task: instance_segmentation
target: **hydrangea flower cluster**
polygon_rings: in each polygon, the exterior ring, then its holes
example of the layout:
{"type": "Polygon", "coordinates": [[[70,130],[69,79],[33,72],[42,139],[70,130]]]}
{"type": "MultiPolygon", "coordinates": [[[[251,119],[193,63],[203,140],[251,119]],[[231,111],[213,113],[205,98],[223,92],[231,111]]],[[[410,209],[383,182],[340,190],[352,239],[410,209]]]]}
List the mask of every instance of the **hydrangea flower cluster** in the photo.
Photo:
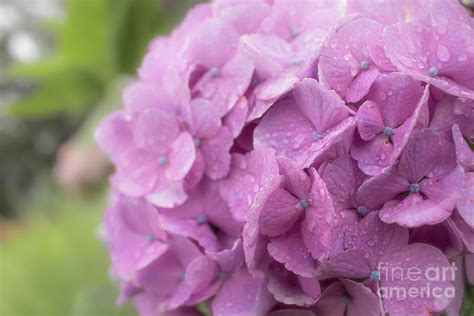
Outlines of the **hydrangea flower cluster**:
{"type": "Polygon", "coordinates": [[[199,303],[217,316],[298,315],[430,315],[434,312],[459,313],[465,280],[474,283],[474,55],[474,20],[456,0],[347,0],[220,0],[196,6],[169,36],[154,39],[138,72],[139,78],[124,91],[124,109],[107,117],[96,132],[96,139],[117,168],[111,179],[113,192],[104,222],[112,259],[112,273],[122,285],[120,301],[133,299],[141,315],[200,315],[194,306],[199,303]]]}

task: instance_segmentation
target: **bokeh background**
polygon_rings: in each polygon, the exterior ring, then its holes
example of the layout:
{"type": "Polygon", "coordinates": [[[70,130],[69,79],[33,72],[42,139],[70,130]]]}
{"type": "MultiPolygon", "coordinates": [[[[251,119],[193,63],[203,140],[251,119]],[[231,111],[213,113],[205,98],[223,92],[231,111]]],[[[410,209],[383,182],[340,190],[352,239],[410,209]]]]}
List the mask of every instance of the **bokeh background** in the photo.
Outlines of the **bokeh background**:
{"type": "MultiPolygon", "coordinates": [[[[132,306],[116,307],[117,288],[108,275],[109,260],[101,236],[100,224],[107,197],[107,178],[111,171],[109,163],[94,144],[92,138],[95,127],[104,115],[120,107],[121,88],[132,79],[149,42],[154,36],[167,33],[198,0],[0,0],[0,316],[106,316],[119,315],[136,316],[132,306]]],[[[466,298],[463,310],[466,315],[474,315],[474,303],[466,298]]],[[[474,0],[462,0],[464,4],[474,7],[474,0]]]]}
{"type": "Polygon", "coordinates": [[[107,198],[107,178],[111,171],[109,163],[92,141],[94,129],[103,116],[119,107],[122,87],[132,79],[151,39],[160,34],[167,34],[197,0],[0,0],[0,316],[88,316],[135,315],[132,306],[116,307],[117,288],[108,276],[109,262],[105,246],[101,240],[101,221],[107,198]]]}

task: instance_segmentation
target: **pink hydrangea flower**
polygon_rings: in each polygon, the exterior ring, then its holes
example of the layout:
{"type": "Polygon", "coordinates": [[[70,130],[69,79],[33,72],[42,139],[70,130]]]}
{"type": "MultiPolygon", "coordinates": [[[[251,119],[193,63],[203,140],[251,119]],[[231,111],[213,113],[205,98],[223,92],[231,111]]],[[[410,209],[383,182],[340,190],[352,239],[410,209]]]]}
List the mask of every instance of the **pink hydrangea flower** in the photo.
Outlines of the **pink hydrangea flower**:
{"type": "Polygon", "coordinates": [[[104,217],[105,233],[111,257],[111,274],[121,284],[120,303],[132,299],[141,315],[200,315],[195,305],[205,306],[216,316],[295,316],[429,315],[442,312],[459,316],[465,280],[474,283],[474,20],[457,1],[367,0],[217,0],[195,6],[171,35],[158,37],[151,43],[138,72],[138,79],[123,91],[123,109],[106,117],[97,130],[95,138],[114,164],[110,204],[104,217]],[[393,289],[419,292],[401,297],[390,295],[393,289]],[[428,271],[447,271],[442,278],[433,279],[428,271]],[[411,273],[420,271],[415,279],[411,273]]]}

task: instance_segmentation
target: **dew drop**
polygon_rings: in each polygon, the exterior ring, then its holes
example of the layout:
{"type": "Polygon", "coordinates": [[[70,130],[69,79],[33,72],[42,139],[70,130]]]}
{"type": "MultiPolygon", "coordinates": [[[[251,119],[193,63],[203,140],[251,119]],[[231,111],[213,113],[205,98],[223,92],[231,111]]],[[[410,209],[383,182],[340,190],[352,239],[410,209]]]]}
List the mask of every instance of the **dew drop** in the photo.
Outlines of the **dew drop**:
{"type": "Polygon", "coordinates": [[[437,53],[437,57],[438,57],[440,61],[445,62],[449,61],[451,55],[448,48],[446,46],[439,44],[438,46],[437,53]]]}

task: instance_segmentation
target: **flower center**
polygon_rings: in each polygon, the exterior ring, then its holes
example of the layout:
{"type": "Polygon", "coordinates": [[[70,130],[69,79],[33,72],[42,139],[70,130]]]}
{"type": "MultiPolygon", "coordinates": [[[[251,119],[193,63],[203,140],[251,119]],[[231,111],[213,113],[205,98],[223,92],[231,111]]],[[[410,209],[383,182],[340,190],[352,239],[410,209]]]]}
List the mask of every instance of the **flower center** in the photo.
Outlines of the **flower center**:
{"type": "Polygon", "coordinates": [[[229,273],[225,272],[226,271],[221,271],[219,275],[220,280],[224,281],[225,280],[229,277],[229,273]]]}
{"type": "Polygon", "coordinates": [[[160,158],[159,156],[158,162],[160,166],[164,166],[167,162],[168,161],[166,157],[162,156],[160,158]]]}
{"type": "Polygon", "coordinates": [[[387,126],[388,127],[384,127],[383,132],[383,134],[387,137],[392,137],[393,135],[393,130],[392,128],[387,126]]]}
{"type": "Polygon", "coordinates": [[[367,215],[368,212],[368,208],[365,206],[359,206],[357,209],[358,214],[363,217],[366,215],[367,215]]]}
{"type": "Polygon", "coordinates": [[[420,185],[417,183],[412,183],[411,185],[410,183],[409,190],[412,193],[418,193],[420,190],[420,185]]]}
{"type": "Polygon", "coordinates": [[[197,221],[199,225],[201,225],[207,222],[208,220],[208,218],[206,214],[201,214],[197,217],[197,221]]]}
{"type": "Polygon", "coordinates": [[[380,271],[377,270],[373,270],[372,272],[371,270],[370,279],[373,281],[380,281],[380,271]]]}
{"type": "Polygon", "coordinates": [[[365,61],[360,62],[360,69],[365,70],[367,70],[369,67],[369,62],[364,60],[365,61]]]}
{"type": "Polygon", "coordinates": [[[200,138],[195,138],[194,140],[193,138],[194,145],[197,147],[201,145],[202,141],[202,139],[200,138]]]}
{"type": "Polygon", "coordinates": [[[215,67],[211,68],[209,72],[210,72],[210,76],[213,78],[217,77],[218,75],[219,77],[220,72],[219,68],[215,67]]]}
{"type": "Polygon", "coordinates": [[[343,295],[342,299],[345,304],[347,304],[351,301],[351,297],[347,294],[343,295]]]}
{"type": "Polygon", "coordinates": [[[319,139],[322,138],[322,133],[319,131],[314,131],[312,134],[312,135],[315,139],[319,139]]]}
{"type": "Polygon", "coordinates": [[[291,30],[291,34],[293,38],[296,38],[301,32],[302,31],[298,28],[294,28],[291,30]]]}
{"type": "Polygon", "coordinates": [[[439,70],[437,67],[432,66],[432,67],[429,68],[429,73],[430,77],[434,77],[438,74],[439,70]]]}
{"type": "Polygon", "coordinates": [[[146,235],[146,241],[149,243],[153,242],[155,240],[155,236],[152,234],[150,233],[146,235]]]}
{"type": "Polygon", "coordinates": [[[306,199],[301,199],[299,202],[299,206],[303,209],[307,209],[310,205],[309,201],[306,199]]]}

